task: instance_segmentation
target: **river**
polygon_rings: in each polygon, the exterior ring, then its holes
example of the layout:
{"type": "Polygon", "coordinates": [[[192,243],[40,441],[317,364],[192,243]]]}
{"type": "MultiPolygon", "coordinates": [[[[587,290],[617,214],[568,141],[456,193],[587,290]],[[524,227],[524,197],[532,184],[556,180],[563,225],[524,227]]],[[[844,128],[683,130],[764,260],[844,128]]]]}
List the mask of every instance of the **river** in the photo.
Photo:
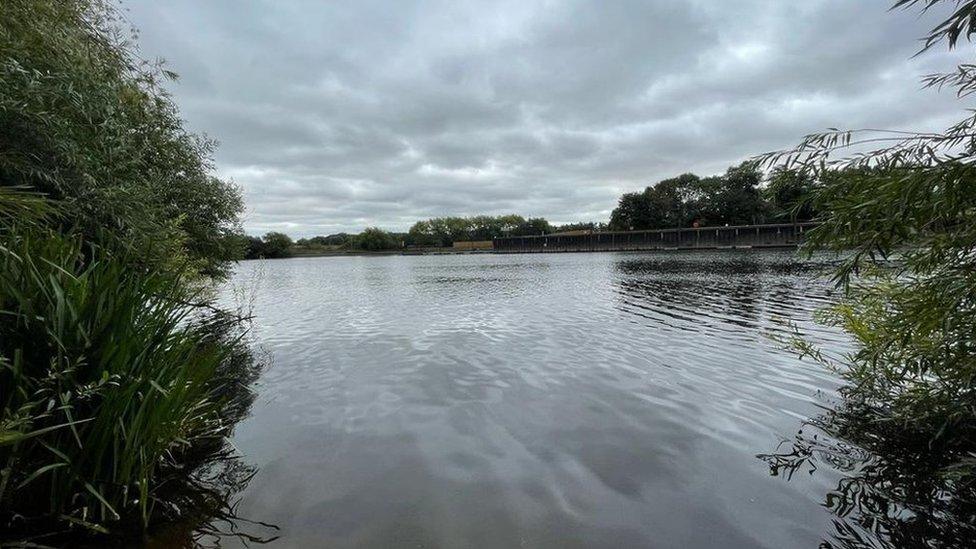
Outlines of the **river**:
{"type": "Polygon", "coordinates": [[[824,264],[799,261],[787,251],[337,257],[243,262],[229,285],[248,298],[256,319],[251,336],[273,360],[259,382],[251,417],[237,427],[234,444],[258,472],[240,496],[239,515],[275,524],[282,530],[273,547],[815,547],[830,531],[832,516],[822,505],[824,494],[837,484],[839,474],[826,468],[790,481],[774,476],[757,454],[772,452],[833,396],[839,385],[835,376],[783,346],[793,329],[831,349],[844,348],[844,336],[812,322],[812,313],[828,304],[836,292],[818,276],[824,264]]]}

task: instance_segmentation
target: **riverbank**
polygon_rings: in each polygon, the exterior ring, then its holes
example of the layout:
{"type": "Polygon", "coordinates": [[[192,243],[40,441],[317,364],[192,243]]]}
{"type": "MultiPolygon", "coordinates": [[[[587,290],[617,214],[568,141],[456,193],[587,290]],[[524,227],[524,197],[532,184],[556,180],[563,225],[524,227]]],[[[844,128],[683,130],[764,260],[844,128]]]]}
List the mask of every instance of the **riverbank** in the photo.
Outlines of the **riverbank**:
{"type": "Polygon", "coordinates": [[[305,257],[332,257],[355,256],[402,256],[425,255],[455,255],[488,254],[493,253],[492,250],[458,250],[451,248],[431,248],[427,249],[405,249],[372,251],[368,250],[325,250],[305,251],[293,250],[290,257],[294,258],[305,257]]]}

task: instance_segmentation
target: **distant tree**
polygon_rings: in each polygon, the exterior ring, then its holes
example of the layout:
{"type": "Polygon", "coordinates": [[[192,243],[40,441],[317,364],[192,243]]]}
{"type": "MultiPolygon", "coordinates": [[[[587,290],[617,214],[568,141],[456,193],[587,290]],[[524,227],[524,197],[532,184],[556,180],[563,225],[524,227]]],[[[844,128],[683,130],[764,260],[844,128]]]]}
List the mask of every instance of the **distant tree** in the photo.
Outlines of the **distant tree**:
{"type": "Polygon", "coordinates": [[[729,168],[721,180],[719,190],[713,197],[715,201],[711,206],[715,219],[713,224],[739,225],[760,223],[764,221],[764,203],[759,191],[759,185],[764,177],[756,162],[745,162],[737,166],[729,168]]]}
{"type": "Polygon", "coordinates": [[[570,223],[552,227],[554,232],[594,231],[599,231],[606,230],[607,226],[605,223],[593,222],[579,222],[575,223],[570,223]]]}
{"type": "Polygon", "coordinates": [[[768,206],[768,211],[771,218],[778,221],[804,221],[814,219],[818,213],[813,203],[814,192],[817,188],[817,181],[809,173],[794,169],[787,169],[778,165],[767,178],[767,186],[761,191],[768,206]]]}
{"type": "Polygon", "coordinates": [[[552,228],[546,219],[538,218],[526,219],[519,215],[512,214],[499,216],[480,215],[467,218],[461,217],[443,217],[419,221],[412,226],[405,238],[411,245],[449,247],[456,241],[488,240],[508,235],[534,235],[552,232],[552,228]]]}
{"type": "Polygon", "coordinates": [[[541,218],[531,218],[527,219],[518,225],[512,233],[513,236],[526,236],[547,234],[553,232],[552,227],[546,219],[539,217],[541,218]]]}
{"type": "Polygon", "coordinates": [[[675,178],[667,179],[646,188],[641,192],[627,193],[622,196],[616,209],[612,212],[609,227],[614,230],[642,230],[688,226],[695,219],[698,206],[694,203],[694,199],[702,194],[702,180],[694,174],[684,174],[675,178]]]}
{"type": "Polygon", "coordinates": [[[648,218],[647,213],[649,208],[646,204],[646,198],[645,193],[638,192],[624,193],[618,201],[617,207],[612,211],[609,225],[612,230],[626,231],[631,230],[639,230],[645,227],[648,223],[648,218]]]}
{"type": "Polygon", "coordinates": [[[263,237],[262,242],[263,247],[262,250],[264,258],[283,258],[291,256],[291,248],[293,244],[292,239],[286,234],[278,232],[269,232],[263,237]]]}
{"type": "Polygon", "coordinates": [[[694,220],[689,208],[689,204],[692,197],[701,183],[701,179],[696,175],[688,173],[674,178],[664,180],[645,190],[645,201],[649,210],[649,221],[646,228],[651,229],[669,228],[689,226],[694,220]]]}
{"type": "Polygon", "coordinates": [[[352,239],[351,244],[353,248],[364,250],[374,251],[398,249],[401,245],[400,241],[395,236],[388,232],[376,227],[370,227],[352,239]]]}
{"type": "Polygon", "coordinates": [[[251,236],[246,236],[244,259],[257,259],[265,257],[264,241],[259,237],[251,236]]]}
{"type": "Polygon", "coordinates": [[[639,192],[626,193],[620,198],[617,208],[612,212],[609,227],[614,230],[641,230],[686,227],[696,222],[702,225],[747,224],[762,222],[765,217],[765,205],[758,188],[763,175],[752,162],[729,168],[725,175],[702,178],[690,173],[662,181],[639,192]]]}
{"type": "Polygon", "coordinates": [[[353,237],[353,235],[346,233],[338,233],[330,235],[313,237],[312,241],[317,244],[327,246],[342,246],[348,244],[353,237]]]}

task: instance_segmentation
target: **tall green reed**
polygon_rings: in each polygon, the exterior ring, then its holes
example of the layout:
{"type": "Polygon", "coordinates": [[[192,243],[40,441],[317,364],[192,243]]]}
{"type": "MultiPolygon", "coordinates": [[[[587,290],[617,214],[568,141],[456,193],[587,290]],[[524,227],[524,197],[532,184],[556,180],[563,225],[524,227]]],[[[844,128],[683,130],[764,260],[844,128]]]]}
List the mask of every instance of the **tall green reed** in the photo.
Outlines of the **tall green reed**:
{"type": "Polygon", "coordinates": [[[155,520],[181,512],[159,495],[161,482],[175,471],[187,474],[208,455],[200,448],[218,449],[233,423],[234,400],[247,393],[238,377],[227,371],[227,363],[242,361],[239,342],[228,328],[233,319],[201,316],[198,293],[177,276],[134,269],[124,256],[61,234],[33,229],[7,231],[0,242],[0,507],[0,523],[10,531],[32,532],[54,522],[103,533],[135,523],[146,527],[155,520]]]}

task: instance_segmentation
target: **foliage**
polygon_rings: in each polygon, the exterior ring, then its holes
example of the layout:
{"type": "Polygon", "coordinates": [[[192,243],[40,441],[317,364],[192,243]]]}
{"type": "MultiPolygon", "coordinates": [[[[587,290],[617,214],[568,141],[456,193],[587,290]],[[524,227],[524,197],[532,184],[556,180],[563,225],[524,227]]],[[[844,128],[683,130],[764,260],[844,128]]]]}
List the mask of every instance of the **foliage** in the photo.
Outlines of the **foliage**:
{"type": "Polygon", "coordinates": [[[213,142],[187,131],[173,102],[161,85],[175,76],[158,64],[149,64],[137,58],[114,5],[109,0],[4,0],[0,15],[0,186],[28,186],[64,203],[64,224],[77,227],[90,239],[98,232],[115,236],[113,245],[126,246],[135,261],[217,275],[225,274],[228,262],[241,254],[236,222],[243,205],[238,188],[211,175],[213,142]]]}
{"type": "Polygon", "coordinates": [[[832,531],[820,546],[865,549],[904,547],[970,547],[976,536],[976,480],[971,467],[976,457],[956,441],[932,445],[927,433],[907,431],[888,422],[870,421],[878,416],[870,405],[850,398],[838,403],[826,403],[825,412],[805,422],[788,448],[778,452],[758,456],[769,465],[772,474],[791,481],[799,473],[812,473],[822,466],[830,467],[841,475],[836,487],[827,493],[822,505],[834,515],[832,531]]]}
{"type": "Polygon", "coordinates": [[[268,232],[261,238],[251,236],[247,237],[247,243],[245,253],[245,259],[256,259],[263,258],[270,259],[291,257],[293,242],[289,236],[280,232],[268,232]]]}
{"type": "Polygon", "coordinates": [[[269,232],[263,236],[264,252],[267,257],[287,257],[290,253],[290,248],[292,245],[292,240],[288,235],[278,232],[269,232]]]}
{"type": "Polygon", "coordinates": [[[241,338],[243,319],[215,309],[201,294],[208,289],[201,274],[220,278],[243,247],[236,223],[242,204],[237,188],[212,176],[212,142],[187,132],[173,102],[160,86],[171,75],[160,66],[143,63],[134,55],[115,5],[103,0],[5,0],[0,11],[0,533],[0,545],[14,538],[27,544],[59,542],[51,533],[143,531],[152,525],[198,512],[197,503],[226,515],[231,509],[206,477],[234,462],[225,438],[253,399],[247,388],[259,369],[241,338]]]}
{"type": "Polygon", "coordinates": [[[410,244],[424,246],[451,247],[454,241],[482,241],[505,236],[520,236],[546,234],[554,231],[545,218],[526,218],[513,214],[499,216],[448,217],[434,218],[417,222],[410,229],[408,235],[410,244]]]}
{"type": "MultiPolygon", "coordinates": [[[[767,176],[767,184],[761,191],[764,199],[768,205],[768,212],[771,219],[783,222],[798,220],[810,220],[816,218],[818,213],[811,200],[819,183],[806,172],[778,167],[767,176]]],[[[831,176],[838,176],[832,172],[831,176]]]]}
{"type": "Polygon", "coordinates": [[[296,243],[302,246],[318,246],[322,247],[333,246],[343,246],[348,244],[354,235],[351,235],[347,233],[337,233],[325,236],[317,236],[310,238],[305,238],[299,239],[296,243]]]}
{"type": "Polygon", "coordinates": [[[576,223],[569,223],[553,227],[553,232],[556,233],[568,232],[587,231],[603,231],[607,230],[607,223],[591,222],[578,222],[576,223]]]}
{"type": "MultiPolygon", "coordinates": [[[[824,224],[808,234],[808,249],[844,251],[843,260],[835,273],[837,282],[846,290],[844,300],[825,317],[844,328],[859,344],[853,355],[827,361],[850,381],[843,394],[849,402],[856,402],[875,433],[905,432],[934,448],[976,449],[976,210],[976,115],[972,114],[940,134],[867,130],[855,131],[832,131],[807,136],[796,148],[764,155],[761,161],[799,172],[820,182],[812,198],[824,224]]],[[[945,39],[952,48],[961,34],[971,37],[974,2],[960,2],[955,11],[926,38],[925,49],[945,39]]],[[[925,77],[930,87],[954,86],[961,97],[976,89],[976,74],[963,64],[956,72],[925,77]]],[[[939,0],[897,2],[896,7],[935,6],[939,0]]],[[[959,460],[961,469],[972,471],[972,460],[959,460]]],[[[818,350],[806,348],[813,356],[823,358],[818,350]]]]}
{"type": "Polygon", "coordinates": [[[229,340],[222,335],[232,324],[223,316],[202,317],[195,303],[200,299],[178,276],[133,270],[129,258],[114,256],[78,237],[32,228],[7,230],[0,252],[0,427],[0,524],[7,533],[43,530],[52,518],[94,532],[154,522],[181,513],[170,498],[159,497],[167,475],[185,478],[193,471],[191,464],[207,461],[205,448],[217,449],[249,401],[240,369],[245,352],[234,335],[229,340]]]}
{"type": "Polygon", "coordinates": [[[376,227],[369,227],[350,241],[350,246],[356,249],[371,251],[393,250],[401,247],[401,241],[397,239],[394,235],[376,227]]]}
{"type": "Polygon", "coordinates": [[[686,227],[696,223],[700,225],[738,225],[758,223],[764,221],[766,206],[760,195],[758,187],[762,179],[762,174],[753,162],[729,168],[723,176],[702,178],[690,173],[662,181],[639,192],[624,194],[611,215],[609,226],[612,230],[639,230],[686,227]]]}

